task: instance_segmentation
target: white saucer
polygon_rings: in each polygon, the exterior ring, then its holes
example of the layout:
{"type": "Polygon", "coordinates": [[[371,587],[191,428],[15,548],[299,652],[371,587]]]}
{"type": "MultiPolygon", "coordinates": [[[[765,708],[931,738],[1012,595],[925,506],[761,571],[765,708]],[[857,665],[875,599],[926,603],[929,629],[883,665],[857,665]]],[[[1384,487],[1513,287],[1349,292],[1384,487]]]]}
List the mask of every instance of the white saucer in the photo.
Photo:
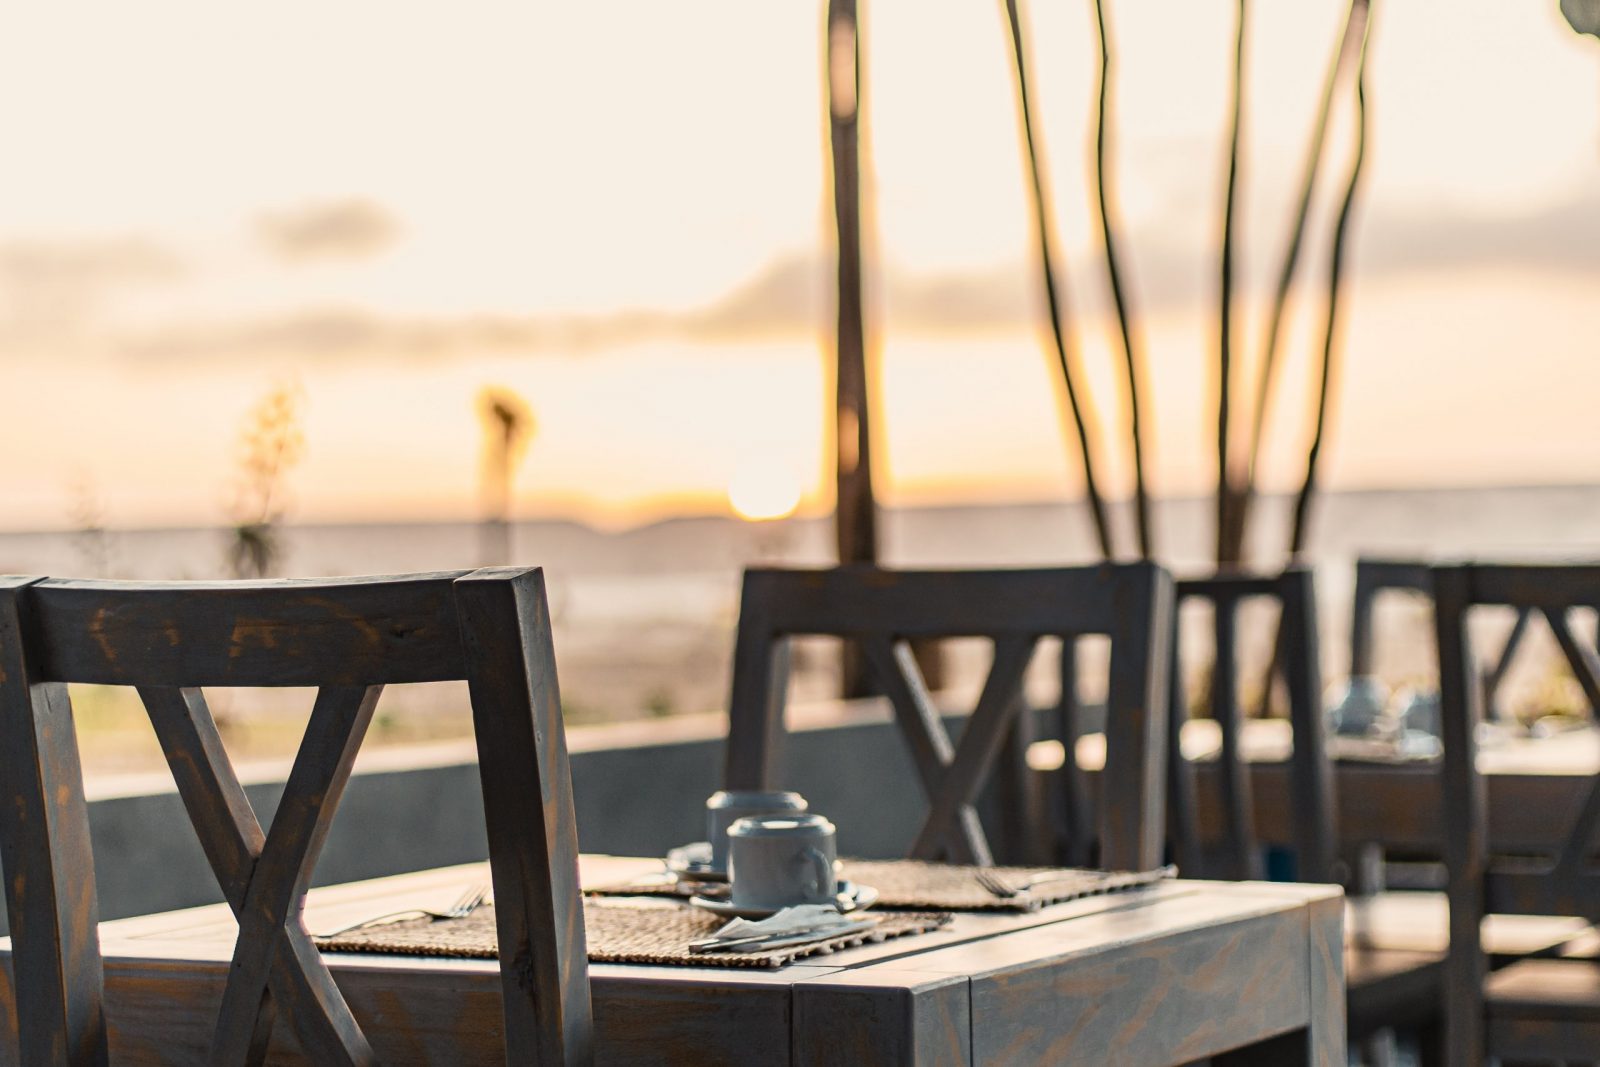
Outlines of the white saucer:
{"type": "Polygon", "coordinates": [[[668,871],[684,881],[701,882],[726,882],[727,875],[725,870],[713,866],[710,861],[711,847],[708,842],[695,842],[669,850],[665,860],[668,871]]]}
{"type": "MultiPolygon", "coordinates": [[[[697,895],[690,898],[689,903],[718,915],[732,917],[758,919],[769,917],[782,909],[739,907],[727,899],[697,895]]],[[[849,882],[840,881],[836,905],[841,914],[847,914],[868,908],[878,899],[879,891],[873,887],[849,882]]]]}

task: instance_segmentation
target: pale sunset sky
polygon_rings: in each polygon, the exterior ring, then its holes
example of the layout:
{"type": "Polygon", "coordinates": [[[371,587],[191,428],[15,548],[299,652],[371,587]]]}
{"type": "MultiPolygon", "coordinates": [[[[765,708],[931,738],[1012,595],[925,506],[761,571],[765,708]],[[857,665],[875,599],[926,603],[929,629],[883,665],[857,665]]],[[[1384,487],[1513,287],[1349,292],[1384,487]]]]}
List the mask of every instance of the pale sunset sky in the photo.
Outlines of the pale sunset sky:
{"type": "MultiPolygon", "coordinates": [[[[516,390],[535,411],[539,430],[516,481],[517,513],[617,524],[725,507],[729,481],[796,482],[810,510],[829,504],[830,232],[821,82],[822,4],[725,0],[520,4],[279,3],[266,10],[162,0],[135,5],[12,4],[0,33],[0,272],[0,529],[69,526],[87,498],[110,526],[226,522],[245,413],[274,385],[296,383],[303,397],[305,456],[289,480],[291,521],[475,517],[482,434],[474,399],[487,384],[516,390]]],[[[1374,0],[1370,167],[1356,234],[1328,480],[1342,487],[1600,482],[1600,41],[1573,35],[1550,0],[1374,0]]],[[[870,308],[881,485],[887,503],[1057,499],[1078,491],[1042,325],[1002,4],[865,0],[870,308]]],[[[1233,5],[1225,0],[1111,0],[1121,54],[1118,177],[1126,253],[1149,359],[1156,491],[1202,492],[1212,478],[1215,253],[1233,5]]],[[[1242,336],[1254,350],[1312,113],[1345,0],[1251,5],[1242,336]]],[[[1074,312],[1109,460],[1124,432],[1087,179],[1093,80],[1091,6],[1025,3],[1045,144],[1074,312]]],[[[1286,377],[1266,475],[1280,489],[1298,475],[1309,384],[1286,377]]],[[[1345,108],[1307,262],[1317,283],[1352,132],[1345,108]]],[[[1299,303],[1292,359],[1304,366],[1321,313],[1320,284],[1299,303]]],[[[1130,472],[1110,465],[1119,494],[1130,472]]]]}

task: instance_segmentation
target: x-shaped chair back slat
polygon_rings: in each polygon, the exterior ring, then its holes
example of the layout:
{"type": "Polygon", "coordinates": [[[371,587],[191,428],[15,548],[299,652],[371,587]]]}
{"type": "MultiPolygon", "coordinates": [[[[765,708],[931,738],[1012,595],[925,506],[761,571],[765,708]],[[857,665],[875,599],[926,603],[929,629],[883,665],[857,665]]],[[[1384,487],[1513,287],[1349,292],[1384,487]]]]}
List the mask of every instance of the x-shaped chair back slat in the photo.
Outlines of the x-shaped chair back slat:
{"type": "Polygon", "coordinates": [[[725,781],[730,789],[769,789],[778,776],[790,637],[832,635],[856,642],[892,710],[928,802],[927,815],[908,852],[914,857],[986,864],[993,860],[974,806],[1023,710],[1023,677],[1041,637],[1062,636],[1067,646],[1086,633],[1110,636],[1113,645],[1107,721],[1108,755],[1099,831],[1102,863],[1114,867],[1153,867],[1162,859],[1162,773],[1165,749],[1165,691],[1172,585],[1164,571],[1148,563],[1077,568],[977,571],[897,571],[855,566],[823,570],[747,570],[735,654],[725,781]],[[952,742],[908,646],[913,638],[988,637],[994,645],[994,658],[979,700],[957,744],[952,742]]]}
{"type": "Polygon", "coordinates": [[[16,985],[23,1063],[101,1064],[109,1057],[87,813],[66,682],[133,685],[144,703],[203,851],[240,926],[208,1061],[217,1064],[261,1064],[276,1026],[292,1033],[303,1055],[320,1064],[373,1064],[377,1057],[301,921],[301,902],[385,683],[466,680],[471,691],[498,921],[508,1062],[574,1064],[592,1061],[592,1025],[577,880],[577,842],[542,576],[537,570],[490,570],[340,581],[156,584],[0,578],[0,772],[17,799],[0,812],[0,832],[16,967],[29,979],[16,985]],[[264,831],[227,756],[201,686],[318,686],[308,725],[270,827],[264,831]]]}
{"type": "Polygon", "coordinates": [[[275,1017],[284,1021],[323,1062],[367,1062],[372,1051],[297,917],[295,905],[309,885],[315,861],[382,687],[322,689],[270,831],[265,836],[224,751],[200,689],[148,688],[140,691],[188,812],[219,883],[241,926],[236,951],[209,1060],[219,1063],[261,1062],[275,1017]],[[191,757],[196,751],[207,754],[203,765],[191,757]],[[273,996],[265,999],[270,979],[273,996]]]}
{"type": "Polygon", "coordinates": [[[1455,564],[1431,568],[1441,693],[1445,827],[1444,851],[1450,907],[1450,945],[1445,986],[1447,1063],[1480,1063],[1486,1058],[1482,987],[1488,967],[1482,950],[1481,925],[1484,914],[1505,913],[1600,917],[1600,873],[1592,866],[1600,823],[1600,774],[1595,774],[1588,793],[1572,815],[1563,842],[1546,862],[1490,854],[1486,782],[1477,767],[1477,726],[1484,718],[1484,693],[1468,626],[1469,615],[1478,606],[1512,607],[1523,617],[1536,612],[1547,620],[1590,701],[1592,715],[1600,706],[1600,659],[1572,633],[1569,615],[1574,608],[1600,608],[1600,564],[1503,565],[1455,564]]]}

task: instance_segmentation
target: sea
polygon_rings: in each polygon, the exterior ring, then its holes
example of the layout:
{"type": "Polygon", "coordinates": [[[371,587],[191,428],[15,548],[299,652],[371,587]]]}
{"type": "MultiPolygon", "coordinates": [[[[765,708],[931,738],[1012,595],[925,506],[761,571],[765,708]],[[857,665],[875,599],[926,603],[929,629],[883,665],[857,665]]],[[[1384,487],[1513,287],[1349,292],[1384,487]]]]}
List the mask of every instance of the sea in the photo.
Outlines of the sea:
{"type": "MultiPolygon", "coordinates": [[[[282,527],[277,573],[287,576],[346,575],[465,568],[493,562],[542,566],[546,570],[564,705],[571,720],[591,722],[711,710],[724,706],[742,568],[752,565],[826,566],[833,558],[831,521],[825,515],[756,523],[725,516],[690,516],[622,530],[604,530],[565,520],[530,520],[512,525],[508,560],[485,559],[483,528],[473,522],[292,523],[282,527]]],[[[1317,572],[1324,678],[1334,687],[1347,671],[1349,614],[1354,562],[1363,555],[1393,558],[1600,559],[1600,485],[1397,489],[1328,492],[1316,501],[1308,555],[1317,572]]],[[[1010,566],[1089,563],[1098,557],[1081,503],[1035,502],[997,505],[885,508],[880,517],[881,561],[890,566],[1010,566]]],[[[228,531],[219,527],[0,533],[0,572],[139,579],[197,579],[227,576],[228,531]]],[[[1377,670],[1395,686],[1427,683],[1433,665],[1427,606],[1399,596],[1379,607],[1377,670]]],[[[1158,556],[1179,574],[1203,572],[1212,550],[1211,500],[1197,497],[1159,500],[1153,510],[1158,556]]],[[[1290,500],[1271,496],[1260,500],[1250,553],[1265,568],[1283,564],[1290,500]]],[[[823,643],[799,660],[796,685],[802,695],[822,699],[837,683],[836,659],[823,643]]],[[[954,689],[973,688],[983,672],[981,650],[953,656],[946,678],[954,689]]],[[[1270,618],[1262,614],[1245,624],[1245,657],[1264,662],[1270,618]]],[[[1202,637],[1185,643],[1186,672],[1202,670],[1209,654],[1202,637]]],[[[1557,660],[1552,642],[1541,652],[1535,643],[1531,685],[1557,660]]],[[[1128,507],[1123,503],[1112,514],[1131,548],[1128,507]]]]}

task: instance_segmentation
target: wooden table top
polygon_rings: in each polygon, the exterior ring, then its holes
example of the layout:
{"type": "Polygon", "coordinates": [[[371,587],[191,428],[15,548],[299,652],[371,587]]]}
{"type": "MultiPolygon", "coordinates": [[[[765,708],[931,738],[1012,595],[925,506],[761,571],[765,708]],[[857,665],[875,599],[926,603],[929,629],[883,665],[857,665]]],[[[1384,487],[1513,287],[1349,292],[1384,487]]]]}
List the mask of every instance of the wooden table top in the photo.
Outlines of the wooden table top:
{"type": "MultiPolygon", "coordinates": [[[[600,1059],[603,1063],[791,1064],[898,1063],[1184,1063],[1279,1035],[1272,1062],[1343,1064],[1342,896],[1336,887],[1175,881],[1135,892],[1079,900],[1029,913],[961,913],[942,931],[818,956],[776,971],[591,964],[600,1059]]],[[[101,924],[114,1062],[202,1062],[237,928],[225,905],[217,905],[101,924]]],[[[334,975],[384,1063],[499,1062],[499,979],[496,961],[333,954],[334,975]]],[[[406,907],[442,905],[488,873],[477,863],[311,891],[305,909],[307,927],[316,933],[406,907]]],[[[660,869],[660,861],[585,855],[581,872],[587,885],[607,884],[660,869]]],[[[9,1009],[9,944],[0,942],[5,959],[3,998],[9,1009]]],[[[274,1046],[274,1062],[297,1062],[292,1050],[274,1046]]],[[[15,1029],[10,1010],[0,1024],[15,1029]]]]}

